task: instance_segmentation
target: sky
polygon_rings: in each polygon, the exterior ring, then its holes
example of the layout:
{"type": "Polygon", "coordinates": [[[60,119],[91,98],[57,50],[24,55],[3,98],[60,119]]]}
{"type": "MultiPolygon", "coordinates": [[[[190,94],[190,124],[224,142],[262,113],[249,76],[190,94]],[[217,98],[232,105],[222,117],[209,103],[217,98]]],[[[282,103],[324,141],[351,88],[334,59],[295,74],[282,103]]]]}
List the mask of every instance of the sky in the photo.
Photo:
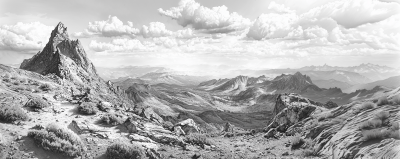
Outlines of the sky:
{"type": "Polygon", "coordinates": [[[178,71],[194,73],[212,72],[216,70],[224,70],[247,69],[255,70],[279,68],[296,68],[312,65],[352,66],[364,63],[370,63],[400,68],[400,0],[309,0],[305,1],[293,0],[252,0],[248,1],[238,0],[123,0],[116,1],[106,0],[71,0],[67,1],[53,0],[0,0],[0,64],[19,65],[23,60],[32,56],[42,50],[48,41],[51,32],[60,20],[67,26],[71,39],[80,39],[86,52],[96,67],[147,66],[159,66],[171,68],[178,71]]]}

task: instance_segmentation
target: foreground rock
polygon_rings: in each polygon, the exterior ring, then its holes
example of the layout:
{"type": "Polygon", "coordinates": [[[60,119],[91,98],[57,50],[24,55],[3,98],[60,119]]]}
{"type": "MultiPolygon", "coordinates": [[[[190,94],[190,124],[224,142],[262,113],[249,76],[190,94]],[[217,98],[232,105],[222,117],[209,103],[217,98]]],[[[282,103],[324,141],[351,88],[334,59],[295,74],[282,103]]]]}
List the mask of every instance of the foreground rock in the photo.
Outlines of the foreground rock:
{"type": "Polygon", "coordinates": [[[266,138],[277,136],[278,132],[282,133],[286,133],[288,128],[305,119],[309,117],[315,110],[321,111],[326,109],[317,105],[318,103],[302,97],[294,93],[289,94],[282,94],[277,97],[276,103],[273,111],[275,116],[265,130],[267,132],[265,136],[266,138]]]}

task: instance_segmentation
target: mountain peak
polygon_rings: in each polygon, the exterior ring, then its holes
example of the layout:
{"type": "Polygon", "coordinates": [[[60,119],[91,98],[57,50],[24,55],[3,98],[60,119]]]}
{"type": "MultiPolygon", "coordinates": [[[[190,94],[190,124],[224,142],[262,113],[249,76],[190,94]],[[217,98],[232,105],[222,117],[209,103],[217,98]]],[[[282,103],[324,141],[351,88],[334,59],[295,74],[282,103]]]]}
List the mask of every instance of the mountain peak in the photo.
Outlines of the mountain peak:
{"type": "Polygon", "coordinates": [[[71,80],[84,81],[95,76],[98,76],[96,71],[93,65],[87,56],[83,48],[78,40],[70,40],[67,31],[67,27],[61,22],[59,22],[52,32],[48,42],[41,52],[39,52],[34,56],[30,59],[25,59],[19,68],[39,73],[40,74],[45,75],[53,73],[62,78],[71,80]]]}

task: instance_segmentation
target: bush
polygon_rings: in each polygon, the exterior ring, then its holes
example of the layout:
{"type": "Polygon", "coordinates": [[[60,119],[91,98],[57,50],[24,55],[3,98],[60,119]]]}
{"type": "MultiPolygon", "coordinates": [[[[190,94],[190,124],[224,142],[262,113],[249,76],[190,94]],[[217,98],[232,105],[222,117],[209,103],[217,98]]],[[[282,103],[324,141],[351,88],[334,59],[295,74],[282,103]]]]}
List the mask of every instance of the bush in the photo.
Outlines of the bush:
{"type": "Polygon", "coordinates": [[[115,114],[104,114],[106,115],[102,116],[101,121],[104,123],[113,125],[117,125],[121,124],[125,121],[123,117],[121,115],[115,114]]]}
{"type": "Polygon", "coordinates": [[[383,121],[389,118],[390,116],[389,112],[385,111],[382,111],[376,114],[375,115],[375,119],[378,119],[383,121]]]}
{"type": "Polygon", "coordinates": [[[54,123],[52,123],[47,126],[45,130],[35,130],[28,132],[28,137],[31,137],[37,145],[41,146],[43,149],[63,154],[72,157],[80,156],[84,153],[86,148],[85,148],[83,143],[80,137],[72,131],[67,128],[63,127],[60,126],[54,123]]]}
{"type": "Polygon", "coordinates": [[[16,85],[20,85],[19,81],[14,81],[13,84],[16,85]]]}
{"type": "Polygon", "coordinates": [[[164,121],[162,124],[162,125],[165,129],[172,130],[173,130],[174,125],[169,121],[164,121]]]}
{"type": "Polygon", "coordinates": [[[78,110],[81,114],[88,115],[93,115],[97,113],[98,111],[97,104],[90,102],[83,102],[83,104],[82,102],[78,108],[78,110]]]}
{"type": "Polygon", "coordinates": [[[384,97],[380,97],[377,102],[377,105],[380,106],[389,104],[389,102],[386,96],[382,96],[384,97]]]}
{"type": "Polygon", "coordinates": [[[115,143],[107,148],[106,153],[106,155],[108,159],[141,159],[145,157],[145,152],[141,147],[134,145],[129,145],[125,143],[115,143]]]}
{"type": "Polygon", "coordinates": [[[39,88],[40,89],[43,91],[48,91],[52,90],[52,86],[50,84],[44,83],[46,84],[42,84],[39,88]]]}
{"type": "Polygon", "coordinates": [[[371,129],[378,128],[382,126],[382,120],[378,119],[372,119],[370,120],[369,120],[361,124],[360,129],[371,129]]]}
{"type": "Polygon", "coordinates": [[[7,105],[4,104],[0,105],[0,121],[9,122],[19,121],[21,120],[23,121],[28,119],[28,117],[26,113],[18,106],[14,105],[7,105]]]}
{"type": "Polygon", "coordinates": [[[362,103],[360,107],[361,110],[365,110],[375,108],[376,106],[374,103],[370,102],[364,102],[366,103],[362,103]]]}
{"type": "Polygon", "coordinates": [[[187,135],[184,140],[186,140],[184,141],[190,144],[197,145],[203,147],[205,146],[203,145],[212,145],[212,143],[206,136],[206,135],[201,134],[197,133],[194,133],[187,135]]]}
{"type": "Polygon", "coordinates": [[[393,104],[395,104],[399,105],[400,103],[400,95],[395,95],[397,96],[393,96],[391,101],[392,101],[393,104]]]}
{"type": "Polygon", "coordinates": [[[12,81],[10,79],[6,78],[4,78],[3,81],[8,83],[8,82],[12,81]]]}
{"type": "Polygon", "coordinates": [[[367,141],[375,139],[383,139],[389,136],[390,135],[390,131],[377,129],[374,129],[370,130],[366,130],[362,131],[363,140],[366,141],[367,141]]]}
{"type": "Polygon", "coordinates": [[[34,109],[42,109],[50,106],[50,104],[42,98],[40,97],[33,97],[27,102],[26,106],[34,109]]]}
{"type": "Polygon", "coordinates": [[[301,147],[305,142],[300,136],[296,136],[292,138],[291,141],[291,149],[297,149],[301,147]]]}

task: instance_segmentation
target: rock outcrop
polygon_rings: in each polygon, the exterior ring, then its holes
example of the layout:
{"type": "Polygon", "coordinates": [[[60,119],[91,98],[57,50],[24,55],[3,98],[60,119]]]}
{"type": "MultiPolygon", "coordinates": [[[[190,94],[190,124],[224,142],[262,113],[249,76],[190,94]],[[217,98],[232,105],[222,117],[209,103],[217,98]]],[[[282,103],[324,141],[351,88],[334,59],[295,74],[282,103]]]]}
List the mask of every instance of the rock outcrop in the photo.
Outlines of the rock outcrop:
{"type": "Polygon", "coordinates": [[[273,112],[274,117],[270,123],[265,130],[267,133],[265,137],[271,137],[280,132],[285,133],[288,128],[303,120],[307,118],[317,109],[325,109],[315,104],[318,103],[305,98],[304,98],[294,93],[289,94],[282,94],[277,97],[276,103],[273,112]]]}
{"type": "Polygon", "coordinates": [[[199,133],[200,131],[200,129],[193,119],[187,119],[185,120],[180,122],[175,125],[175,127],[181,127],[181,129],[186,133],[184,134],[199,133]]]}

